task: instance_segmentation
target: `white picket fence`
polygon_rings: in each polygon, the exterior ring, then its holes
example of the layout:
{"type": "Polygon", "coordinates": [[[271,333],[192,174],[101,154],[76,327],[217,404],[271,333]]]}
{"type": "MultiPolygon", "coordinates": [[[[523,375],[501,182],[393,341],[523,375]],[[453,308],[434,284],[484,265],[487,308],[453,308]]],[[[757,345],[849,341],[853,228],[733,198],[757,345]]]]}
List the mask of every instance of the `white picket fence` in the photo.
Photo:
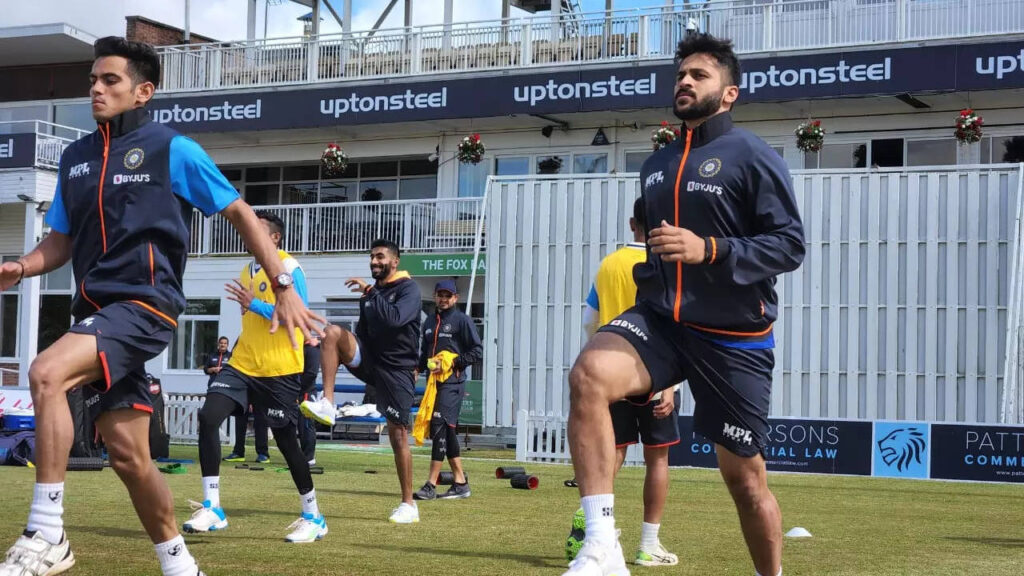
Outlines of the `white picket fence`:
{"type": "MultiPolygon", "coordinates": [[[[781,417],[919,420],[942,422],[998,422],[1003,411],[1008,422],[1021,422],[1020,408],[1001,410],[1010,311],[1011,266],[1019,253],[1018,215],[1024,166],[995,165],[840,171],[797,171],[793,173],[795,195],[804,221],[807,255],[800,269],[779,279],[780,304],[771,415],[781,417]]],[[[636,175],[573,177],[491,179],[487,195],[487,268],[503,273],[486,275],[485,313],[488,323],[485,360],[484,426],[517,427],[520,458],[565,459],[568,455],[563,424],[568,410],[567,374],[585,338],[581,326],[584,299],[601,258],[628,240],[626,223],[639,188],[636,175]]],[[[1021,321],[1024,284],[1016,280],[1015,317],[1021,321]]],[[[685,386],[681,411],[693,410],[693,400],[685,386]]],[[[1017,372],[1005,383],[1020,396],[1017,372]]]]}
{"type": "MultiPolygon", "coordinates": [[[[170,436],[171,442],[177,443],[196,444],[198,440],[199,425],[198,420],[198,413],[205,400],[205,395],[183,394],[168,394],[166,397],[164,413],[167,432],[170,436]]],[[[229,417],[220,428],[220,438],[221,444],[234,444],[235,418],[229,417]]]]}

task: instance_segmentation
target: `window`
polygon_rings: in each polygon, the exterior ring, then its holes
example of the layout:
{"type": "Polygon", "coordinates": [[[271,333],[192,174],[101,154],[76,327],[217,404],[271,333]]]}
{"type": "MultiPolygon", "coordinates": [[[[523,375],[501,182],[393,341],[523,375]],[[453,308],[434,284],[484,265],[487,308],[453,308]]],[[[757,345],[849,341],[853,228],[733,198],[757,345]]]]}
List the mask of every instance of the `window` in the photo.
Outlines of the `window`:
{"type": "Polygon", "coordinates": [[[1024,136],[995,136],[991,137],[983,137],[981,144],[981,163],[1003,163],[1005,162],[1014,163],[1024,162],[1024,136]]]}
{"type": "Polygon", "coordinates": [[[18,123],[10,124],[0,124],[0,134],[32,132],[36,129],[31,121],[38,120],[48,121],[50,117],[49,114],[49,105],[24,105],[22,106],[0,107],[0,122],[14,121],[18,123]]]}
{"type": "Polygon", "coordinates": [[[952,165],[957,163],[957,142],[953,139],[946,138],[933,140],[912,140],[906,142],[907,154],[906,166],[925,166],[952,165]]]}
{"type": "MultiPolygon", "coordinates": [[[[96,122],[92,115],[91,105],[88,101],[70,104],[58,104],[54,106],[54,123],[60,125],[73,127],[91,132],[96,129],[96,122]]],[[[68,137],[74,137],[69,134],[64,134],[59,131],[54,135],[68,137]]]]}
{"type": "Polygon", "coordinates": [[[378,200],[417,199],[437,198],[437,163],[424,159],[403,159],[396,160],[349,163],[344,173],[333,179],[325,180],[318,164],[289,165],[266,167],[222,167],[221,171],[238,188],[244,191],[244,198],[252,205],[277,205],[331,203],[361,201],[366,190],[371,189],[379,191],[380,198],[375,191],[369,196],[378,200]]]}
{"type": "Polygon", "coordinates": [[[530,157],[498,157],[495,162],[495,175],[500,176],[505,176],[526,175],[530,173],[530,157]]]}
{"type": "Polygon", "coordinates": [[[19,328],[18,318],[19,300],[17,293],[10,293],[9,291],[3,293],[0,297],[0,327],[2,327],[2,332],[0,332],[0,356],[5,357],[14,357],[18,355],[17,346],[17,340],[19,328]]]}
{"type": "Polygon", "coordinates": [[[804,168],[810,169],[819,168],[866,168],[866,144],[858,143],[826,143],[819,152],[805,152],[804,157],[804,168]]]}
{"type": "Polygon", "coordinates": [[[170,342],[168,358],[168,370],[202,370],[206,356],[217,346],[220,306],[220,299],[189,299],[185,310],[178,320],[178,325],[170,342]]]}
{"type": "Polygon", "coordinates": [[[560,155],[536,156],[536,173],[544,175],[553,175],[568,172],[568,168],[566,165],[565,157],[560,155]]]}
{"type": "Polygon", "coordinates": [[[573,173],[580,174],[587,174],[608,173],[608,161],[607,154],[576,154],[574,158],[573,173]]]}
{"type": "Polygon", "coordinates": [[[639,173],[644,162],[650,156],[651,152],[646,150],[642,151],[630,151],[625,153],[624,160],[624,166],[621,172],[632,173],[639,173]]]}
{"type": "Polygon", "coordinates": [[[902,138],[896,138],[894,139],[880,139],[871,141],[871,163],[872,167],[895,167],[904,166],[904,142],[902,138]]]}
{"type": "Polygon", "coordinates": [[[459,168],[458,197],[479,197],[483,195],[485,190],[487,178],[489,174],[490,162],[484,161],[476,164],[464,163],[460,163],[459,168]]]}

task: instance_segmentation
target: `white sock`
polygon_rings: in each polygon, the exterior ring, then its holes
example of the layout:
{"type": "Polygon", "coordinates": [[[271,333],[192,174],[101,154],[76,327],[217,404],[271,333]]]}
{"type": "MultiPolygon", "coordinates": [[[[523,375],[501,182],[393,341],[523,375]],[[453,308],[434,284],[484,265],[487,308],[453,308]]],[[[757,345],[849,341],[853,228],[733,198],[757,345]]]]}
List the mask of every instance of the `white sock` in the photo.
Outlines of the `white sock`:
{"type": "Polygon", "coordinates": [[[659,541],[658,537],[660,526],[660,524],[651,524],[643,521],[640,545],[641,549],[648,549],[656,547],[659,541]]]}
{"type": "Polygon", "coordinates": [[[196,562],[187,549],[183,538],[180,534],[173,539],[163,543],[154,545],[160,563],[163,576],[195,576],[198,570],[196,562]]]}
{"type": "MultiPolygon", "coordinates": [[[[781,565],[778,573],[777,576],[782,576],[783,574],[781,565]]],[[[755,572],[755,576],[761,576],[761,574],[759,572],[755,572]]]]}
{"type": "Polygon", "coordinates": [[[302,514],[311,515],[315,518],[320,516],[317,502],[315,489],[307,493],[300,495],[302,510],[302,514]]]}
{"type": "Polygon", "coordinates": [[[63,534],[63,506],[64,482],[59,483],[47,484],[36,483],[26,529],[30,531],[37,531],[48,542],[52,544],[59,544],[63,534]]]}
{"type": "Polygon", "coordinates": [[[614,494],[601,494],[582,497],[581,504],[585,515],[586,537],[600,542],[611,543],[616,541],[614,514],[614,494]]]}
{"type": "Polygon", "coordinates": [[[204,501],[209,501],[211,507],[213,508],[220,507],[219,490],[219,476],[214,476],[210,477],[202,477],[203,493],[204,501]]]}

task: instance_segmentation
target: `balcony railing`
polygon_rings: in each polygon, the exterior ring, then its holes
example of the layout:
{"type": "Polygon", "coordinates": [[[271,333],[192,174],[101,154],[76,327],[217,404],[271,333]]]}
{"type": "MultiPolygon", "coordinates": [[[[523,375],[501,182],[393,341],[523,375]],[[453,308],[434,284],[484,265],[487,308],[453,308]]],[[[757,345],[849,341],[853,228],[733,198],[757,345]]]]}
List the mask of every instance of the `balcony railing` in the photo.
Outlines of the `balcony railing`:
{"type": "Polygon", "coordinates": [[[19,135],[30,134],[35,136],[35,142],[34,167],[52,169],[56,170],[59,166],[60,158],[65,148],[72,142],[86,135],[87,131],[39,120],[21,120],[17,121],[0,121],[0,140],[3,135],[19,135]]]}
{"type": "MultiPolygon", "coordinates": [[[[480,198],[406,201],[360,202],[351,203],[262,206],[255,207],[276,213],[285,223],[283,249],[292,253],[312,253],[369,252],[372,241],[379,238],[389,239],[397,243],[402,251],[414,252],[455,251],[472,251],[477,235],[482,206],[480,198]]],[[[242,240],[228,221],[219,215],[206,219],[198,212],[193,212],[190,254],[195,255],[237,255],[247,253],[242,240]]]]}
{"type": "Polygon", "coordinates": [[[358,32],[303,37],[171,46],[158,48],[163,68],[163,90],[169,92],[209,90],[486,70],[671,58],[678,42],[691,27],[733,40],[739,53],[838,47],[1016,33],[1024,33],[1024,3],[1020,0],[721,0],[674,11],[663,6],[622,11],[573,14],[556,19],[548,16],[358,32]]]}

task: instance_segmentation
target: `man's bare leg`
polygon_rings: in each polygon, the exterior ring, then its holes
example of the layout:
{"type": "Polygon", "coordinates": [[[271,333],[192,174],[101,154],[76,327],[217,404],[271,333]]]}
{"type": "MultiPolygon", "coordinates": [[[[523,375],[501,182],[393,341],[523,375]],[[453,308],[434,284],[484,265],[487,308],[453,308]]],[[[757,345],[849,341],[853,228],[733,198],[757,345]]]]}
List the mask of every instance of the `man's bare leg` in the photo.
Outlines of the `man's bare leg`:
{"type": "Polygon", "coordinates": [[[668,463],[669,447],[650,447],[644,446],[644,453],[646,470],[643,494],[644,504],[644,522],[650,524],[660,524],[668,494],[669,480],[669,467],[668,463]]]}
{"type": "Polygon", "coordinates": [[[742,457],[732,453],[721,445],[716,445],[719,468],[736,506],[745,540],[756,570],[764,576],[775,576],[781,570],[782,538],[781,513],[777,501],[768,487],[765,462],[762,456],[742,457]]]}
{"type": "Polygon", "coordinates": [[[150,458],[149,439],[150,414],[137,410],[125,409],[104,413],[95,423],[106,444],[112,468],[125,485],[141,523],[154,544],[167,541],[178,535],[174,516],[172,495],[166,483],[150,458]]]}
{"type": "Polygon", "coordinates": [[[412,485],[413,479],[413,471],[411,453],[408,442],[408,428],[388,422],[388,429],[389,439],[393,450],[397,473],[401,488],[402,502],[414,506],[412,485]]]}
{"type": "Polygon", "coordinates": [[[359,344],[352,333],[336,325],[330,325],[325,330],[325,334],[321,346],[321,363],[324,398],[334,404],[334,388],[338,370],[341,364],[350,364],[354,359],[359,344]]]}
{"type": "Polygon", "coordinates": [[[618,462],[609,405],[625,397],[649,393],[651,386],[650,377],[637,352],[622,336],[599,332],[590,340],[577,360],[570,374],[570,393],[569,440],[575,473],[579,486],[586,522],[586,541],[618,549],[615,532],[613,484],[618,462]]]}

